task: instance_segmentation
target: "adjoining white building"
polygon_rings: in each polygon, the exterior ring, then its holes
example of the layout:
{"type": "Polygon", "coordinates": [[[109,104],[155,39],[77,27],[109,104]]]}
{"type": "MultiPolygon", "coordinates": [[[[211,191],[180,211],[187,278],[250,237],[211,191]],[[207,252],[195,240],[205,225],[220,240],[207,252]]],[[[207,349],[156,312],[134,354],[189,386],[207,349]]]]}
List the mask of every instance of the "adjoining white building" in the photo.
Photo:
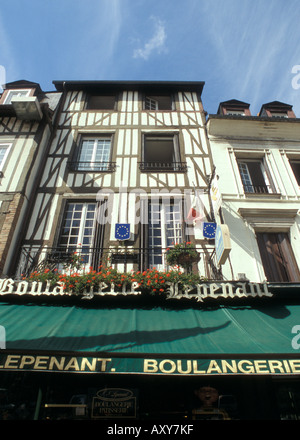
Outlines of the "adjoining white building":
{"type": "Polygon", "coordinates": [[[22,243],[24,228],[30,217],[33,203],[35,199],[35,189],[39,182],[39,174],[44,165],[51,138],[57,108],[61,93],[57,92],[44,92],[38,83],[21,80],[4,85],[4,90],[0,98],[0,275],[6,275],[10,274],[16,258],[19,254],[19,250],[22,243]]]}
{"type": "Polygon", "coordinates": [[[256,116],[251,116],[248,104],[235,99],[220,103],[217,114],[208,116],[207,129],[220,192],[222,196],[222,206],[218,220],[229,226],[232,250],[229,258],[222,268],[224,276],[228,279],[247,279],[253,282],[300,282],[300,187],[300,119],[296,118],[291,106],[277,101],[262,105],[260,113],[256,116]]]}

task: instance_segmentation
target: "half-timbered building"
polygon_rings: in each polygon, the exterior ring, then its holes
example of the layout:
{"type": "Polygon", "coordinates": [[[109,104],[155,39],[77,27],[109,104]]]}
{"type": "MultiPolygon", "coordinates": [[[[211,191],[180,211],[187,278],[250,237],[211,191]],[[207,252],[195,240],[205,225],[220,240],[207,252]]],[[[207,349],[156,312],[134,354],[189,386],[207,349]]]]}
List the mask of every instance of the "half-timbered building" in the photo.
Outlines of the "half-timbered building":
{"type": "Polygon", "coordinates": [[[212,172],[212,163],[204,127],[205,118],[201,100],[202,82],[188,83],[156,82],[54,81],[57,91],[63,95],[56,132],[47,156],[45,166],[41,171],[41,177],[29,225],[23,238],[20,260],[15,268],[18,274],[31,272],[48,259],[55,258],[61,260],[72,251],[80,253],[86,266],[97,268],[102,261],[108,258],[113,266],[121,270],[143,270],[153,267],[161,269],[166,267],[164,253],[167,248],[176,242],[193,240],[203,255],[200,272],[209,277],[214,269],[212,244],[209,239],[203,240],[202,230],[186,219],[196,190],[201,193],[204,215],[210,220],[210,210],[207,191],[209,178],[212,172]],[[116,236],[117,227],[125,224],[130,230],[126,242],[121,235],[116,236]]]}

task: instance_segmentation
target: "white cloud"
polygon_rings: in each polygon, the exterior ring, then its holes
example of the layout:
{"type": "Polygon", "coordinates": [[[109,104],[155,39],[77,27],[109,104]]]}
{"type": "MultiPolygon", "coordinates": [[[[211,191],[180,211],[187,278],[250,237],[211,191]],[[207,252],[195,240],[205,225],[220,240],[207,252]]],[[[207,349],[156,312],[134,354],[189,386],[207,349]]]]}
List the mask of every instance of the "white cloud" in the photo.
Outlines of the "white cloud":
{"type": "Polygon", "coordinates": [[[134,52],[134,58],[142,58],[147,60],[154,51],[160,53],[165,50],[166,33],[164,24],[161,20],[154,17],[150,17],[154,20],[155,27],[154,34],[150,40],[146,42],[143,48],[136,49],[134,52]]]}

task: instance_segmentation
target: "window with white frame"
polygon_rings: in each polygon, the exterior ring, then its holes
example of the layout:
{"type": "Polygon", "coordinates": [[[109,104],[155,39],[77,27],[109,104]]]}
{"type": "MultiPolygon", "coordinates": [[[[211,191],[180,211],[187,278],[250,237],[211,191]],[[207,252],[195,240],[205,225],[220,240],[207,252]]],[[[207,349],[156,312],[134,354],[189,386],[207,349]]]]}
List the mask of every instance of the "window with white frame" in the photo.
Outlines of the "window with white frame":
{"type": "Polygon", "coordinates": [[[227,109],[226,114],[226,115],[235,116],[245,116],[245,114],[243,110],[233,110],[227,109]]]}
{"type": "Polygon", "coordinates": [[[271,180],[270,174],[264,158],[242,159],[237,158],[237,161],[240,174],[245,193],[274,193],[274,186],[271,180]]]}
{"type": "Polygon", "coordinates": [[[155,95],[153,96],[147,96],[145,97],[144,108],[147,110],[171,110],[173,109],[172,98],[170,95],[155,95]]]}
{"type": "Polygon", "coordinates": [[[164,255],[166,248],[171,247],[176,243],[184,241],[184,236],[182,216],[182,200],[175,200],[171,201],[162,199],[163,200],[150,201],[148,205],[148,234],[149,256],[149,266],[159,269],[165,268],[164,255]]]}
{"type": "Polygon", "coordinates": [[[16,97],[26,97],[30,95],[31,89],[22,89],[18,90],[9,90],[4,101],[4,104],[11,104],[11,100],[16,97]]]}
{"type": "Polygon", "coordinates": [[[89,267],[92,266],[97,266],[97,262],[99,262],[102,247],[103,227],[103,222],[99,221],[100,206],[95,202],[68,202],[65,207],[60,234],[58,241],[58,250],[62,256],[77,254],[81,257],[82,264],[89,267]]]}
{"type": "Polygon", "coordinates": [[[11,147],[11,144],[0,144],[0,172],[2,171],[7,158],[11,147]]]}
{"type": "Polygon", "coordinates": [[[108,171],[112,171],[111,155],[112,139],[111,135],[105,135],[97,137],[82,137],[76,159],[72,164],[72,168],[78,171],[93,171],[97,172],[108,171]]]}

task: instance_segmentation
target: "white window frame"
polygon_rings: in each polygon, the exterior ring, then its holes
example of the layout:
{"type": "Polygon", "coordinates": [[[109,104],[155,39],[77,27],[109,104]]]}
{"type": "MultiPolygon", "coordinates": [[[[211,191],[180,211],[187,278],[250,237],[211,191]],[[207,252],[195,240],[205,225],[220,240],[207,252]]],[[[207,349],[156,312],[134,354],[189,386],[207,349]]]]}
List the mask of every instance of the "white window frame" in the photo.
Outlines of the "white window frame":
{"type": "MultiPolygon", "coordinates": [[[[68,201],[64,208],[61,229],[58,240],[58,248],[63,252],[64,250],[78,253],[81,257],[87,259],[83,264],[83,269],[85,270],[90,267],[93,254],[92,256],[91,250],[94,246],[95,235],[98,210],[97,202],[85,201],[68,201]],[[94,205],[94,213],[93,218],[88,218],[88,213],[93,211],[88,211],[88,205],[94,205]],[[73,210],[71,211],[72,215],[71,219],[67,219],[67,208],[71,205],[75,205],[73,210]],[[65,226],[65,221],[67,221],[70,220],[69,230],[67,234],[63,234],[63,230],[65,226]],[[85,229],[92,228],[92,234],[85,234],[85,229]],[[71,235],[71,233],[74,228],[78,229],[78,234],[71,235]],[[75,209],[76,205],[82,205],[82,210],[77,210],[75,209]],[[67,243],[62,243],[63,237],[67,237],[68,241],[67,243]],[[78,212],[82,213],[79,219],[74,215],[78,212]],[[70,242],[73,237],[77,241],[73,243],[70,242]],[[89,243],[84,243],[85,239],[89,239],[89,243]],[[79,226],[73,223],[75,222],[79,222],[79,226]],[[92,225],[86,223],[91,221],[92,225]]],[[[63,268],[61,267],[59,266],[59,270],[63,268]]]]}
{"type": "Polygon", "coordinates": [[[27,97],[30,95],[31,89],[13,89],[9,90],[5,97],[4,104],[11,104],[11,99],[15,98],[13,97],[18,97],[22,96],[23,97],[27,97]]]}
{"type": "Polygon", "coordinates": [[[160,270],[166,269],[166,264],[164,261],[164,252],[168,247],[172,247],[175,243],[182,242],[184,238],[183,224],[182,220],[183,214],[182,200],[178,200],[174,199],[174,201],[166,200],[155,200],[153,199],[149,201],[148,212],[148,230],[149,258],[149,267],[152,268],[154,267],[160,270]],[[156,244],[154,240],[160,237],[162,242],[160,244],[156,244]],[[162,260],[159,264],[154,260],[158,258],[162,260]],[[155,231],[160,232],[160,235],[155,235],[155,231]],[[174,209],[170,209],[172,205],[174,209]]]}
{"type": "Polygon", "coordinates": [[[104,134],[100,136],[82,136],[79,147],[77,158],[77,170],[79,171],[84,170],[89,171],[87,170],[96,171],[105,171],[109,169],[109,164],[111,160],[112,144],[112,134],[104,134]],[[104,154],[102,150],[101,160],[96,161],[97,155],[98,141],[109,141],[109,147],[108,151],[104,154]],[[82,159],[83,147],[85,142],[92,142],[92,154],[90,159],[85,161],[83,156],[82,159]],[[81,164],[90,163],[90,165],[85,165],[81,168],[81,164]],[[100,164],[103,162],[103,165],[100,164]]]}
{"type": "Polygon", "coordinates": [[[260,162],[260,168],[267,190],[266,194],[272,194],[276,192],[274,184],[271,180],[269,176],[269,172],[265,157],[255,157],[247,159],[236,157],[236,159],[238,166],[239,174],[242,184],[243,189],[245,193],[258,194],[262,194],[258,192],[255,192],[254,187],[247,163],[251,162],[260,162]],[[245,187],[250,186],[254,189],[251,191],[246,191],[245,187]],[[242,172],[240,165],[244,167],[244,169],[242,172]],[[247,179],[250,183],[245,183],[247,179]]]}
{"type": "Polygon", "coordinates": [[[271,117],[276,118],[280,118],[278,119],[284,118],[288,118],[288,116],[287,112],[283,112],[271,111],[271,117]]]}
{"type": "Polygon", "coordinates": [[[1,157],[1,153],[0,156],[0,171],[2,171],[8,156],[11,148],[12,146],[12,144],[8,143],[0,143],[0,150],[6,150],[3,155],[2,160],[1,157]]]}
{"type": "Polygon", "coordinates": [[[226,115],[233,116],[245,116],[245,114],[243,110],[227,110],[226,113],[226,115]]]}

